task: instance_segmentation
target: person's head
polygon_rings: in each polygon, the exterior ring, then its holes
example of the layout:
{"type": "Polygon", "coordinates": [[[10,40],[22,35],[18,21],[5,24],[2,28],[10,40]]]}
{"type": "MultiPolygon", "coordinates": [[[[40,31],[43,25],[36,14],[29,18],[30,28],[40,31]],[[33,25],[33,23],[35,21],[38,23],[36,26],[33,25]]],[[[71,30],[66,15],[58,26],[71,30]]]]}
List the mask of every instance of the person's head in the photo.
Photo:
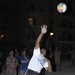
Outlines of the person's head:
{"type": "Polygon", "coordinates": [[[26,55],[26,50],[23,50],[22,53],[23,56],[26,55]]]}
{"type": "Polygon", "coordinates": [[[41,49],[41,54],[45,56],[46,54],[46,50],[45,49],[41,49]]]}
{"type": "Polygon", "coordinates": [[[15,49],[15,52],[17,52],[17,49],[15,49]]]}
{"type": "Polygon", "coordinates": [[[12,49],[9,53],[9,56],[14,56],[14,51],[12,49]]]}

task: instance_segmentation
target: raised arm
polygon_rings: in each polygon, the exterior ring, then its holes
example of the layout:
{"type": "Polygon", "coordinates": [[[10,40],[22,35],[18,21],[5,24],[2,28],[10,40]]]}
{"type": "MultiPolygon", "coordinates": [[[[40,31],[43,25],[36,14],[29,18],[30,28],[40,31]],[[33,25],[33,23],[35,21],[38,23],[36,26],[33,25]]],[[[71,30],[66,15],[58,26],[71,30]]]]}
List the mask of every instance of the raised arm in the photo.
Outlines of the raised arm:
{"type": "Polygon", "coordinates": [[[39,48],[41,39],[42,39],[42,37],[47,31],[47,27],[48,26],[44,25],[42,26],[41,27],[41,32],[36,41],[35,46],[36,49],[39,48]]]}

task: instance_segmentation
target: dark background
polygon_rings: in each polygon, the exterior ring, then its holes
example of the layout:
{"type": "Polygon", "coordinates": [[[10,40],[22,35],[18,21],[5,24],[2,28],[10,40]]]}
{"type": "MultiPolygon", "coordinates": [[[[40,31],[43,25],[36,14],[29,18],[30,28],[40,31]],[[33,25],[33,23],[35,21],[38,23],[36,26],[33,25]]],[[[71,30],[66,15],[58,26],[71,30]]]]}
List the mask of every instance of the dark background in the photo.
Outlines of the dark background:
{"type": "Polygon", "coordinates": [[[36,39],[40,32],[40,26],[44,24],[47,24],[48,28],[48,31],[43,38],[41,42],[41,47],[47,48],[46,49],[51,47],[53,50],[55,46],[58,46],[62,52],[63,53],[63,57],[66,59],[70,59],[70,53],[69,53],[70,51],[75,49],[75,20],[74,22],[75,18],[75,9],[74,4],[75,6],[75,0],[0,0],[0,51],[2,51],[5,58],[7,56],[9,51],[12,49],[16,49],[17,48],[20,52],[22,49],[23,48],[28,48],[28,50],[29,50],[33,49],[36,39]],[[62,2],[65,3],[67,6],[67,11],[64,13],[59,13],[57,10],[57,5],[62,2]],[[50,32],[52,32],[55,34],[52,36],[50,36],[50,32]],[[30,23],[30,18],[33,21],[31,22],[30,23]]]}

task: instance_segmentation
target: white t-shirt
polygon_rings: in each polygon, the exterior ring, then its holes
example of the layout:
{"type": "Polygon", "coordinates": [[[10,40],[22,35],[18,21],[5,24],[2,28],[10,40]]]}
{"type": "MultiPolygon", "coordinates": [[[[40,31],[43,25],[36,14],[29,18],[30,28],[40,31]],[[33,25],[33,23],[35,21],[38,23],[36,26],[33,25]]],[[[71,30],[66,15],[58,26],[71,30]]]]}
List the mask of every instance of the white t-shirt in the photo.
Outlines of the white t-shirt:
{"type": "Polygon", "coordinates": [[[29,69],[34,71],[40,73],[41,70],[44,66],[45,70],[48,66],[48,62],[44,62],[44,57],[40,52],[40,48],[36,48],[38,49],[34,49],[33,55],[29,63],[28,68],[29,69]]]}

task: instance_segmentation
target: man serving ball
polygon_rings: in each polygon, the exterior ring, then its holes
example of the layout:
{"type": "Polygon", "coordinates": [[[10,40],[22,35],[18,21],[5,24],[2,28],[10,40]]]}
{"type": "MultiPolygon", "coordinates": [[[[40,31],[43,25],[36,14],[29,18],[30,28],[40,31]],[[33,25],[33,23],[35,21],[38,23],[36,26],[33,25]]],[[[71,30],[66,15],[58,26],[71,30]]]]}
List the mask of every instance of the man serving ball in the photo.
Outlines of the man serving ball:
{"type": "Polygon", "coordinates": [[[47,31],[47,27],[48,26],[44,25],[42,26],[41,27],[41,32],[36,41],[33,53],[33,55],[29,63],[28,68],[28,69],[24,75],[40,75],[40,73],[43,67],[44,68],[49,72],[52,72],[52,69],[50,61],[46,58],[44,57],[46,54],[46,50],[45,49],[41,49],[40,51],[40,42],[43,36],[47,31]]]}

